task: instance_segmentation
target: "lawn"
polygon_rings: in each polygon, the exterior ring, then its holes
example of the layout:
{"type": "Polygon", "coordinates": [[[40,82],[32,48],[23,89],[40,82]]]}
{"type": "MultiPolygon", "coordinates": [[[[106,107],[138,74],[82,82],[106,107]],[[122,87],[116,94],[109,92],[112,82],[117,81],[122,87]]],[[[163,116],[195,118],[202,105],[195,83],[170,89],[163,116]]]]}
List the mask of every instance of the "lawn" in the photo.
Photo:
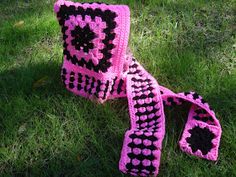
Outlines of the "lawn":
{"type": "MultiPolygon", "coordinates": [[[[53,11],[53,0],[48,0],[1,0],[0,7],[0,176],[18,177],[25,176],[32,176],[41,177],[54,176],[58,177],[67,176],[95,177],[124,176],[118,169],[118,164],[124,133],[129,126],[129,119],[126,99],[108,101],[103,105],[99,105],[72,94],[65,89],[60,79],[60,70],[62,59],[62,41],[60,29],[53,11]]],[[[176,92],[194,90],[204,97],[215,111],[221,123],[223,131],[218,162],[212,162],[187,155],[178,148],[178,141],[186,121],[188,109],[181,107],[166,108],[166,134],[163,144],[162,156],[159,176],[174,176],[178,177],[189,176],[193,177],[202,176],[236,176],[236,35],[236,2],[232,0],[197,1],[183,0],[108,0],[105,2],[116,4],[120,3],[129,4],[131,11],[131,33],[129,45],[138,61],[157,79],[160,84],[169,88],[176,92]]]]}

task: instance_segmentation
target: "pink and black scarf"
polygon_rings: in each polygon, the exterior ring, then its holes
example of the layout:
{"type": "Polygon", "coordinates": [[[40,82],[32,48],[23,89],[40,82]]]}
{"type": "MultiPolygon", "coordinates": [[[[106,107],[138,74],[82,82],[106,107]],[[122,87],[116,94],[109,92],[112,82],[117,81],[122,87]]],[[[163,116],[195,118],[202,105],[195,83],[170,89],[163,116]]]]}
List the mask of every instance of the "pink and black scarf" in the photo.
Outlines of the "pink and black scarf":
{"type": "Polygon", "coordinates": [[[110,5],[102,3],[76,3],[62,0],[58,0],[54,6],[54,10],[57,16],[62,31],[64,43],[64,57],[61,75],[64,84],[67,89],[73,93],[102,103],[109,99],[124,97],[128,99],[129,112],[131,123],[130,129],[125,133],[124,138],[123,146],[119,163],[119,168],[122,172],[133,175],[147,176],[151,175],[156,176],[159,168],[163,138],[165,133],[165,121],[164,106],[180,105],[184,102],[190,102],[192,105],[189,111],[188,118],[179,145],[182,150],[190,154],[213,161],[217,160],[220,140],[222,130],[219,122],[210,106],[201,96],[194,92],[175,93],[164,87],[159,85],[155,78],[142,67],[127,49],[130,29],[130,12],[128,6],[124,5],[110,5]]]}

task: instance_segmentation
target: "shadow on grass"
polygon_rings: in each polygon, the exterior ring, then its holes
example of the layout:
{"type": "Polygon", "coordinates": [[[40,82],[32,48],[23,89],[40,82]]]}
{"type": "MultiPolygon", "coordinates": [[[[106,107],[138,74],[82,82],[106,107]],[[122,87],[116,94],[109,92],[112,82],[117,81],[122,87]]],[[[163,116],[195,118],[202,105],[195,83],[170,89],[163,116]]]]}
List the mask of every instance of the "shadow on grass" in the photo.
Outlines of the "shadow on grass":
{"type": "MultiPolygon", "coordinates": [[[[60,65],[56,62],[32,64],[27,66],[13,69],[0,74],[1,79],[0,84],[1,89],[0,94],[1,98],[0,119],[2,145],[1,160],[1,173],[5,175],[16,176],[82,176],[113,176],[122,176],[118,169],[118,163],[125,125],[128,121],[124,121],[124,117],[120,118],[114,110],[115,104],[97,105],[83,98],[75,96],[67,91],[63,86],[60,80],[60,65]],[[46,83],[37,88],[33,88],[34,82],[46,76],[48,77],[46,83]],[[17,159],[13,158],[15,155],[17,159]]],[[[120,114],[125,116],[125,113],[120,114]]]]}
{"type": "MultiPolygon", "coordinates": [[[[96,105],[88,100],[80,97],[76,97],[65,89],[61,83],[60,78],[60,65],[56,62],[40,63],[14,69],[0,74],[1,81],[0,84],[1,88],[0,95],[3,100],[1,107],[1,131],[4,136],[3,146],[7,151],[16,150],[16,156],[23,156],[18,159],[8,159],[4,157],[1,167],[4,174],[19,176],[23,176],[27,175],[34,176],[105,176],[123,176],[118,170],[118,163],[122,142],[124,132],[128,127],[127,105],[125,100],[114,101],[110,101],[102,105],[96,105]],[[38,80],[45,76],[49,76],[46,84],[34,89],[33,84],[38,80]],[[54,131],[53,124],[55,120],[59,122],[54,131]],[[56,136],[57,132],[66,135],[65,137],[56,136]],[[51,123],[49,120],[52,115],[56,117],[51,123]],[[23,131],[21,126],[26,124],[27,129],[23,131]],[[68,126],[64,126],[69,121],[74,122],[68,126]],[[36,135],[29,141],[32,133],[36,135]],[[81,128],[81,124],[86,127],[81,128]],[[17,143],[13,147],[12,143],[17,143]],[[37,129],[38,125],[42,128],[37,129]],[[62,141],[54,140],[58,139],[62,141]]],[[[187,118],[188,104],[183,107],[168,108],[166,111],[167,121],[167,142],[163,142],[165,147],[171,145],[173,152],[180,152],[177,144],[187,118]]],[[[211,94],[211,99],[216,101],[220,95],[223,100],[224,98],[219,91],[217,94],[211,94]]],[[[161,170],[168,166],[168,155],[163,156],[165,162],[161,166],[161,170]]],[[[227,87],[223,94],[231,94],[233,88],[227,87]]],[[[6,152],[6,157],[8,154],[11,158],[12,153],[6,152]]],[[[233,108],[223,108],[228,110],[233,108]]],[[[191,162],[191,158],[187,159],[191,162]]]]}

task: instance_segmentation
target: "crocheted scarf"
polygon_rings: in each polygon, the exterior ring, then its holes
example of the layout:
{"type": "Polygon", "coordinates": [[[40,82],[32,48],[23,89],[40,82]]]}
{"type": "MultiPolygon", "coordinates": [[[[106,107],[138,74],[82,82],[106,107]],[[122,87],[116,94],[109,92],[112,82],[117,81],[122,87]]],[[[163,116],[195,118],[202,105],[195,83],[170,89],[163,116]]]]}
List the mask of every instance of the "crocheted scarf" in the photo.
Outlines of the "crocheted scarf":
{"type": "Polygon", "coordinates": [[[102,103],[106,100],[123,97],[127,97],[131,122],[130,129],[125,133],[124,137],[123,146],[119,163],[119,168],[122,172],[133,175],[147,176],[151,175],[156,176],[159,169],[162,145],[165,132],[165,123],[164,106],[180,105],[184,102],[190,102],[191,106],[181,140],[180,139],[179,145],[182,151],[203,158],[214,161],[217,160],[220,140],[222,130],[219,122],[210,106],[201,96],[194,92],[175,93],[168,89],[159,85],[155,78],[142,67],[127,49],[130,26],[130,12],[128,6],[124,5],[110,5],[102,3],[76,3],[68,1],[60,0],[54,4],[54,10],[57,16],[63,36],[64,44],[64,58],[62,68],[61,77],[66,88],[73,93],[102,103]]]}

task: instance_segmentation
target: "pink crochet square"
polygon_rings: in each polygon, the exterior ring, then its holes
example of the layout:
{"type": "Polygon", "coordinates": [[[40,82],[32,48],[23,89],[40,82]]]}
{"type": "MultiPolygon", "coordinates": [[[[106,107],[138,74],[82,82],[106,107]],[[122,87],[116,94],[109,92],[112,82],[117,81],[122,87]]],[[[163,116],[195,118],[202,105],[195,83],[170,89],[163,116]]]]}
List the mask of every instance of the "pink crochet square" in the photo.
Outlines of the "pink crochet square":
{"type": "Polygon", "coordinates": [[[62,69],[62,79],[67,89],[76,94],[87,98],[94,99],[100,102],[104,102],[110,95],[113,85],[116,85],[115,80],[120,80],[124,66],[130,27],[130,12],[128,6],[124,5],[110,5],[99,3],[83,3],[58,0],[54,6],[54,10],[57,16],[63,35],[64,45],[64,59],[62,69]],[[84,83],[80,83],[81,79],[84,83]]]}
{"type": "Polygon", "coordinates": [[[194,120],[189,120],[186,124],[182,137],[179,143],[180,147],[183,151],[196,156],[210,160],[215,161],[217,160],[218,156],[218,150],[220,142],[221,132],[221,131],[220,127],[214,126],[200,121],[194,120]]]}

